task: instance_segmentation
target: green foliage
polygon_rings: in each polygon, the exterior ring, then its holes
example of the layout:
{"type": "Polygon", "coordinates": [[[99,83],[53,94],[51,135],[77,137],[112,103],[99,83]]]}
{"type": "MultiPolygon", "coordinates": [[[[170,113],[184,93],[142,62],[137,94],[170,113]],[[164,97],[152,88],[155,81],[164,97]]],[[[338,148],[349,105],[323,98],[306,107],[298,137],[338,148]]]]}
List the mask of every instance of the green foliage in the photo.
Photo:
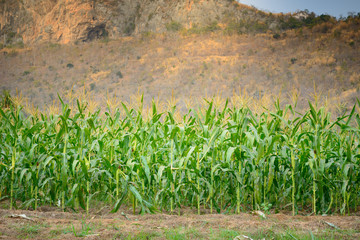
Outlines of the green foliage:
{"type": "Polygon", "coordinates": [[[108,35],[104,36],[103,36],[100,41],[101,43],[108,44],[110,41],[110,39],[108,35]]]}
{"type": "Polygon", "coordinates": [[[14,104],[9,91],[5,90],[3,90],[2,95],[0,98],[0,107],[3,108],[9,108],[14,106],[14,104]]]}
{"type": "Polygon", "coordinates": [[[210,32],[214,32],[219,30],[221,29],[217,22],[215,21],[207,25],[202,26],[196,25],[198,24],[193,24],[192,28],[188,29],[186,32],[190,34],[205,34],[210,32]]]}
{"type": "Polygon", "coordinates": [[[292,29],[299,28],[303,26],[303,22],[300,20],[292,16],[287,19],[282,21],[281,24],[281,28],[285,30],[286,29],[292,29]]]}
{"type": "Polygon", "coordinates": [[[92,227],[91,223],[86,223],[85,219],[82,219],[81,222],[81,230],[79,231],[76,230],[74,226],[72,226],[72,233],[73,233],[75,237],[86,237],[86,236],[91,234],[92,232],[92,227]]]}
{"type": "Polygon", "coordinates": [[[11,40],[17,35],[16,32],[8,32],[7,37],[11,40]]]}
{"type": "Polygon", "coordinates": [[[336,38],[340,38],[341,36],[341,31],[337,29],[333,32],[333,36],[336,38]]]}
{"type": "Polygon", "coordinates": [[[25,47],[24,43],[22,42],[24,41],[18,41],[12,44],[7,46],[9,48],[16,48],[21,49],[25,47]]]}
{"type": "Polygon", "coordinates": [[[280,39],[280,37],[281,37],[279,33],[275,33],[274,35],[273,33],[273,38],[276,39],[280,39]]]}
{"type": "Polygon", "coordinates": [[[251,24],[247,25],[247,27],[248,31],[252,32],[256,32],[263,33],[267,31],[268,29],[268,25],[264,22],[256,21],[251,24]]]}
{"type": "Polygon", "coordinates": [[[215,21],[213,22],[212,22],[204,28],[204,31],[207,32],[213,32],[220,29],[220,28],[217,22],[215,21]]]}
{"type": "Polygon", "coordinates": [[[124,32],[125,32],[126,35],[131,35],[135,29],[136,27],[134,22],[132,21],[129,23],[128,23],[126,27],[124,32]]]}
{"type": "Polygon", "coordinates": [[[236,33],[237,34],[242,34],[243,32],[241,30],[241,24],[235,21],[232,21],[228,23],[225,29],[225,33],[231,35],[236,33]]]}
{"type": "Polygon", "coordinates": [[[269,27],[267,23],[265,22],[260,21],[256,20],[241,20],[239,21],[232,21],[228,23],[226,28],[225,29],[225,33],[231,34],[235,33],[239,34],[248,33],[264,33],[268,31],[269,27]]]}
{"type": "Polygon", "coordinates": [[[61,47],[62,46],[58,43],[49,42],[48,45],[49,48],[53,49],[57,49],[61,47]]]}
{"type": "Polygon", "coordinates": [[[96,85],[95,83],[91,83],[90,86],[90,90],[93,91],[95,89],[96,85]]]}
{"type": "Polygon", "coordinates": [[[65,66],[69,69],[70,69],[74,67],[75,66],[71,63],[69,63],[65,66]]]}
{"type": "Polygon", "coordinates": [[[86,103],[77,102],[77,109],[71,109],[61,99],[62,113],[58,115],[25,115],[21,108],[0,109],[0,187],[1,195],[11,198],[10,208],[16,203],[25,208],[46,204],[59,205],[63,210],[84,208],[88,213],[94,199],[111,205],[114,213],[124,204],[132,205],[135,212],[178,211],[184,206],[197,208],[199,213],[204,207],[212,212],[239,212],[251,209],[268,211],[272,209],[291,208],[294,214],[298,211],[311,211],[315,213],[349,213],[358,208],[360,180],[360,115],[356,106],[349,112],[332,121],[329,112],[310,103],[308,111],[303,114],[297,113],[291,104],[281,107],[279,102],[275,102],[275,110],[256,113],[245,107],[215,107],[211,100],[204,109],[192,109],[179,119],[175,117],[175,106],[165,112],[158,112],[158,106],[153,103],[150,115],[143,115],[143,101],[139,108],[129,108],[124,104],[114,112],[107,112],[103,115],[98,111],[92,113],[86,112],[86,103]]]}
{"type": "MultiPolygon", "coordinates": [[[[289,16],[283,16],[279,17],[280,23],[280,28],[283,30],[292,29],[296,29],[304,27],[308,27],[312,28],[315,26],[323,24],[324,27],[328,27],[332,25],[324,24],[325,23],[335,23],[336,19],[333,17],[329,15],[325,14],[319,15],[321,16],[316,16],[316,14],[312,12],[310,14],[308,11],[304,11],[307,13],[307,16],[303,18],[297,18],[293,16],[287,17],[289,16]]],[[[328,31],[324,29],[320,32],[325,32],[328,31]]]]}
{"type": "Polygon", "coordinates": [[[217,238],[214,239],[229,239],[227,240],[237,239],[236,237],[240,235],[242,235],[238,232],[233,230],[225,229],[220,229],[220,233],[219,231],[217,238]]]}
{"type": "Polygon", "coordinates": [[[172,22],[166,23],[166,25],[165,25],[167,30],[170,31],[177,32],[175,31],[179,31],[184,27],[181,24],[181,23],[174,21],[170,21],[172,22]]]}
{"type": "Polygon", "coordinates": [[[118,71],[116,74],[116,76],[120,77],[118,78],[123,78],[123,73],[122,75],[121,71],[118,71]]]}

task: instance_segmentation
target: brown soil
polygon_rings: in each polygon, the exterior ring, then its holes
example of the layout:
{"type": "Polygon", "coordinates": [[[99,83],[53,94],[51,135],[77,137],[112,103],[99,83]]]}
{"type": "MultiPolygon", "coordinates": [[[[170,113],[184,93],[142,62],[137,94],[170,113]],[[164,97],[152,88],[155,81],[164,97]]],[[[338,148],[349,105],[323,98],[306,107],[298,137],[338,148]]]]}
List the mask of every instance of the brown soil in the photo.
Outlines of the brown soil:
{"type": "Polygon", "coordinates": [[[360,216],[297,216],[293,217],[286,213],[281,213],[268,215],[266,219],[261,219],[259,216],[245,213],[235,215],[213,214],[198,215],[184,212],[182,216],[158,213],[154,214],[138,215],[126,214],[120,209],[118,213],[113,214],[105,213],[105,209],[87,215],[79,213],[60,212],[57,208],[41,207],[38,211],[16,210],[11,210],[0,209],[0,239],[78,239],[79,235],[86,239],[133,239],[137,239],[144,235],[143,239],[166,239],[168,235],[164,233],[178,229],[184,231],[191,229],[201,235],[192,236],[196,238],[208,239],[215,234],[223,230],[234,231],[243,234],[251,234],[271,232],[274,236],[290,231],[294,234],[307,234],[312,233],[316,236],[322,236],[331,233],[331,239],[360,239],[360,216]],[[31,220],[20,217],[14,217],[20,214],[24,214],[31,220]],[[338,229],[331,225],[335,225],[338,229]],[[89,227],[89,231],[85,230],[89,227]]]}

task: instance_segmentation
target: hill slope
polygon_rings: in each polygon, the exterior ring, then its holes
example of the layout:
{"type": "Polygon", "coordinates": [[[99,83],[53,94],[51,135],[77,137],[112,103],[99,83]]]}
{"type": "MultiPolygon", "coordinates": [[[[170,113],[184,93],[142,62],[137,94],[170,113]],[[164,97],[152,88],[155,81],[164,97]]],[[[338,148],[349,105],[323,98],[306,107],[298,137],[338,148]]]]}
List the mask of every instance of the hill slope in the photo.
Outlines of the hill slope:
{"type": "Polygon", "coordinates": [[[345,20],[337,21],[329,16],[314,16],[308,13],[306,18],[300,18],[295,15],[274,15],[228,0],[184,1],[147,0],[143,1],[117,1],[113,0],[95,1],[52,0],[34,1],[0,2],[0,10],[4,13],[1,17],[2,40],[6,34],[5,48],[0,51],[0,89],[8,90],[14,95],[17,89],[32,103],[38,106],[51,103],[59,93],[86,91],[102,102],[107,97],[116,97],[120,100],[129,100],[131,96],[142,91],[148,101],[153,98],[168,99],[174,95],[184,106],[191,96],[197,98],[219,94],[225,97],[232,97],[244,89],[250,98],[268,102],[275,93],[288,98],[291,90],[296,89],[302,93],[302,105],[306,104],[306,99],[314,98],[314,89],[321,93],[341,111],[347,103],[353,103],[359,95],[360,83],[360,18],[356,15],[345,20]]]}
{"type": "Polygon", "coordinates": [[[123,100],[127,100],[139,91],[144,93],[147,100],[156,97],[167,99],[173,94],[180,99],[188,99],[189,95],[196,97],[212,96],[218,94],[229,97],[240,88],[257,98],[271,93],[278,94],[281,90],[286,96],[292,88],[299,89],[307,99],[314,91],[314,86],[329,98],[343,94],[342,102],[354,101],[359,94],[360,82],[358,41],[355,46],[341,39],[336,39],[329,34],[316,37],[309,35],[299,37],[290,33],[283,39],[274,39],[270,34],[256,35],[240,35],[224,36],[222,32],[215,33],[186,35],[176,34],[155,34],[109,41],[99,41],[74,45],[45,44],[34,47],[0,55],[0,65],[4,67],[0,70],[1,87],[15,93],[15,89],[19,90],[34,103],[39,104],[52,102],[58,92],[63,93],[71,89],[75,91],[84,90],[93,94],[100,100],[106,96],[116,96],[123,100]]]}
{"type": "MultiPolygon", "coordinates": [[[[258,14],[256,9],[228,0],[181,0],[177,1],[161,0],[125,0],[121,1],[115,0],[86,0],[82,1],[72,0],[43,0],[39,1],[26,0],[22,1],[0,1],[0,9],[1,39],[6,41],[22,39],[25,44],[29,43],[49,41],[64,43],[79,41],[87,41],[108,36],[112,38],[151,31],[152,32],[166,32],[166,26],[172,22],[177,22],[184,26],[189,28],[195,25],[206,26],[212,23],[245,18],[260,19],[271,19],[266,13],[258,14]]],[[[277,26],[274,22],[273,27],[277,26]]]]}

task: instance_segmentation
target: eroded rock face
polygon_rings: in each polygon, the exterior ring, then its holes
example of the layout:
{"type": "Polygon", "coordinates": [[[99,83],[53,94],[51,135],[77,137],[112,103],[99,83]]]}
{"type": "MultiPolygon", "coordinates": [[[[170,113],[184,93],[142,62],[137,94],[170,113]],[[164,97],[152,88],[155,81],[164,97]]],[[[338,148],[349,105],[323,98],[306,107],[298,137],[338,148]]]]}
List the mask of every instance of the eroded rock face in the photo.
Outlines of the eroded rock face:
{"type": "Polygon", "coordinates": [[[141,6],[139,16],[136,22],[136,33],[147,31],[161,32],[166,30],[166,24],[170,21],[174,21],[182,24],[183,27],[190,28],[196,25],[201,26],[208,25],[214,22],[221,22],[226,16],[237,17],[241,17],[244,6],[232,1],[226,0],[182,0],[178,1],[160,0],[145,0],[141,6]]]}
{"type": "MultiPolygon", "coordinates": [[[[1,41],[5,42],[19,38],[25,43],[31,43],[45,41],[49,41],[63,43],[67,43],[75,41],[88,41],[107,36],[114,38],[126,35],[137,34],[148,31],[157,32],[161,32],[166,31],[166,24],[172,21],[180,22],[182,26],[189,28],[195,24],[200,25],[205,25],[215,21],[219,22],[229,17],[237,19],[244,17],[244,11],[245,7],[233,1],[225,0],[112,0],[35,0],[9,1],[5,0],[0,3],[0,33],[1,41]]],[[[246,16],[251,16],[247,10],[246,16]]],[[[254,10],[249,11],[254,14],[254,10]]]]}
{"type": "Polygon", "coordinates": [[[130,34],[133,32],[128,30],[128,25],[134,26],[134,16],[136,5],[136,1],[126,0],[122,1],[110,0],[106,1],[82,0],[25,0],[23,1],[14,1],[12,4],[6,1],[0,4],[0,13],[1,35],[9,35],[5,38],[13,37],[14,33],[19,37],[21,37],[25,43],[30,43],[42,41],[52,41],[62,43],[66,43],[74,41],[89,41],[110,35],[116,37],[125,33],[130,34]]]}

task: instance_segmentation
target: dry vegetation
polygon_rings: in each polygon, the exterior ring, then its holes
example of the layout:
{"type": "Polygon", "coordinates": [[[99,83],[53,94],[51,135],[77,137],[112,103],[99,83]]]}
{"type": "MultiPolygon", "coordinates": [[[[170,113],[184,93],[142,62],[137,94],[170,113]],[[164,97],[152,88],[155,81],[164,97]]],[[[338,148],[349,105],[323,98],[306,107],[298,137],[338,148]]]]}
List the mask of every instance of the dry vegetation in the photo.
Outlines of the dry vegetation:
{"type": "Polygon", "coordinates": [[[104,213],[106,209],[93,211],[86,219],[82,213],[69,213],[59,212],[56,208],[44,207],[36,211],[19,210],[15,211],[0,210],[0,239],[78,239],[82,237],[86,239],[174,239],[180,240],[189,239],[233,240],[237,235],[242,239],[247,239],[243,235],[256,239],[310,239],[339,239],[348,240],[360,238],[360,218],[355,216],[340,217],[336,216],[304,216],[290,217],[286,212],[272,215],[266,219],[262,219],[257,216],[243,213],[238,215],[212,215],[208,214],[199,216],[185,211],[182,216],[162,214],[144,215],[132,215],[131,211],[124,208],[122,213],[112,214],[104,213]],[[11,218],[11,214],[24,214],[35,221],[18,218],[11,218]],[[332,227],[326,223],[334,224],[338,229],[332,227]]]}
{"type": "Polygon", "coordinates": [[[69,91],[75,93],[83,92],[90,93],[99,104],[105,106],[106,99],[115,97],[122,101],[129,101],[131,95],[143,92],[147,103],[153,98],[163,100],[174,96],[182,107],[190,96],[196,102],[199,98],[217,95],[227,98],[238,95],[243,91],[251,98],[259,100],[264,97],[271,100],[273,96],[281,96],[284,101],[289,98],[289,92],[295,89],[300,93],[299,106],[306,106],[306,99],[314,100],[313,96],[315,92],[323,94],[323,100],[333,107],[343,109],[349,103],[353,104],[360,88],[359,57],[360,36],[358,18],[354,20],[334,22],[330,21],[310,27],[304,27],[283,31],[276,34],[272,31],[265,33],[229,34],[227,26],[214,25],[218,27],[197,31],[191,29],[159,34],[148,32],[139,36],[122,38],[115,40],[105,39],[92,42],[62,45],[51,43],[21,48],[5,48],[1,51],[0,62],[1,88],[15,95],[17,89],[30,105],[40,106],[47,105],[57,98],[57,93],[64,94],[69,91]]]}

